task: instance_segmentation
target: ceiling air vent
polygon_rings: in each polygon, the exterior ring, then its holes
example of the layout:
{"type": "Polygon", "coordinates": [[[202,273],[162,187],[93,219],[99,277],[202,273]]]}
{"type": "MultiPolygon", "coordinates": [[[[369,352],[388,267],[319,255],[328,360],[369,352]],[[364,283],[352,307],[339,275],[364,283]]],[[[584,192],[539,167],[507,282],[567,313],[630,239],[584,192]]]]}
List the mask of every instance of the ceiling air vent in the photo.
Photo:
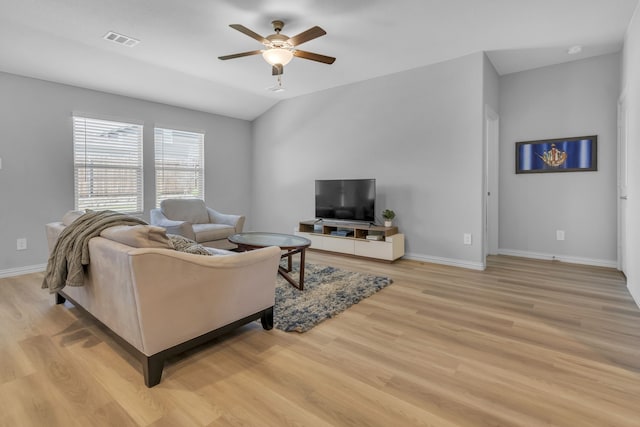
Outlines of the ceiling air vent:
{"type": "Polygon", "coordinates": [[[106,40],[111,41],[115,43],[129,47],[132,47],[138,44],[140,41],[136,39],[111,31],[110,31],[102,37],[106,40]]]}

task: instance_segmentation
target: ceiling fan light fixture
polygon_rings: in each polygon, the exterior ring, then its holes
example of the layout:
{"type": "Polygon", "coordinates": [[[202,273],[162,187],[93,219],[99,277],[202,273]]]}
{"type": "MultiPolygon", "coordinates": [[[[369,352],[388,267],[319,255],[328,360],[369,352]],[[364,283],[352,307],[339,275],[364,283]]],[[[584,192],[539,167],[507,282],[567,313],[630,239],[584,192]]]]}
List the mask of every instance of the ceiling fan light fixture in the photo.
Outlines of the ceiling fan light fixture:
{"type": "Polygon", "coordinates": [[[271,48],[263,51],[262,55],[266,62],[273,66],[277,64],[285,65],[289,63],[292,59],[293,55],[292,51],[288,49],[278,48],[271,48]]]}

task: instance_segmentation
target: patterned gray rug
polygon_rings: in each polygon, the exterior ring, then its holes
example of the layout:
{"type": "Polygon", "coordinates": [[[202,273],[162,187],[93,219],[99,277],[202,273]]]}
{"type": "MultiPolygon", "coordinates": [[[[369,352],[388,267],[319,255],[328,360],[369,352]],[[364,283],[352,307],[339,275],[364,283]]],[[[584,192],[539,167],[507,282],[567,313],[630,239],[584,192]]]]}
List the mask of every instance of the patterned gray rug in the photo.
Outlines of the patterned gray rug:
{"type": "MultiPolygon", "coordinates": [[[[306,332],[325,319],[333,317],[365,298],[370,296],[392,283],[391,278],[347,271],[337,268],[305,263],[305,273],[304,290],[300,291],[292,286],[279,275],[277,281],[274,314],[274,325],[278,330],[289,331],[306,332]]],[[[291,276],[297,280],[298,276],[297,264],[294,264],[291,276]]]]}

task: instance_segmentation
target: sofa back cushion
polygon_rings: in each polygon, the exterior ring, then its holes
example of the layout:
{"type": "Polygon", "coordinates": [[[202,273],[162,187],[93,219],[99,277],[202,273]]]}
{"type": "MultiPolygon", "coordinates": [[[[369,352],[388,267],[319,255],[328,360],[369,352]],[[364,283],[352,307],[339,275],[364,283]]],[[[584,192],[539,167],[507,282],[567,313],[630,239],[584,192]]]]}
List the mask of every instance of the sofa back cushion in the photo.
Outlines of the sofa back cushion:
{"type": "Polygon", "coordinates": [[[172,249],[174,248],[166,233],[165,228],[149,225],[140,225],[130,226],[124,225],[111,227],[106,229],[101,232],[101,237],[137,248],[159,248],[172,249]]]}
{"type": "Polygon", "coordinates": [[[85,211],[79,210],[70,210],[63,216],[62,220],[62,224],[66,226],[70,225],[70,224],[78,218],[86,213],[85,211]]]}
{"type": "Polygon", "coordinates": [[[160,207],[164,215],[170,220],[185,221],[195,224],[208,223],[209,221],[209,216],[204,201],[200,199],[168,199],[162,201],[160,207]]]}

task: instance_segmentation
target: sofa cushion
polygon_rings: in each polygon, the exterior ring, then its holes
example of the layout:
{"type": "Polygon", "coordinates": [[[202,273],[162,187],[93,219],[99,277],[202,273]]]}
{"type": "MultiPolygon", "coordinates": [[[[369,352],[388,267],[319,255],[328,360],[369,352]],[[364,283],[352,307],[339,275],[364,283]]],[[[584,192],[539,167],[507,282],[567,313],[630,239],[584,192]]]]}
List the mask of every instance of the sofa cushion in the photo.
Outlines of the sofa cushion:
{"type": "Polygon", "coordinates": [[[173,249],[173,245],[169,239],[164,228],[150,225],[140,225],[130,226],[124,225],[111,227],[104,230],[100,233],[101,237],[137,248],[158,248],[173,249]]]}
{"type": "Polygon", "coordinates": [[[223,224],[193,224],[193,231],[195,235],[196,239],[199,243],[226,239],[229,236],[236,233],[235,227],[223,224]]]}
{"type": "Polygon", "coordinates": [[[186,221],[195,224],[209,223],[210,219],[204,201],[200,199],[168,199],[162,201],[160,205],[162,212],[168,219],[178,221],[186,221]]]}

